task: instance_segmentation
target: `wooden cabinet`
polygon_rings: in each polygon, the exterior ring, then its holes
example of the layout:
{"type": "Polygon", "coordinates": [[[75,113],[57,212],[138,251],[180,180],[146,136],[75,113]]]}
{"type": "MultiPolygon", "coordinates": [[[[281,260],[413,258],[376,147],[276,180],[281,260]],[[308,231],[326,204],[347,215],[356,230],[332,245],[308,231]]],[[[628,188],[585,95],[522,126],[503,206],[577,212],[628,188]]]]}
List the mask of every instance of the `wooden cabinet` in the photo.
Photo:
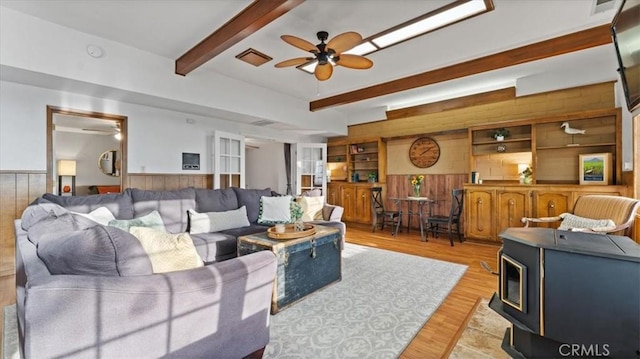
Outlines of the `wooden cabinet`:
{"type": "MultiPolygon", "coordinates": [[[[576,201],[580,196],[589,194],[628,195],[626,186],[568,185],[524,185],[514,184],[492,185],[484,185],[464,184],[465,191],[464,210],[465,238],[492,241],[500,241],[499,234],[508,227],[523,227],[521,217],[550,217],[573,211],[573,207],[576,201]]],[[[556,229],[559,223],[536,224],[556,229]]]]}
{"type": "MultiPolygon", "coordinates": [[[[532,217],[540,218],[541,217],[553,217],[569,211],[573,207],[572,192],[566,191],[557,191],[549,192],[535,191],[533,194],[533,206],[532,217]]],[[[553,228],[557,227],[558,223],[542,223],[538,226],[553,228]]]]}
{"type": "Polygon", "coordinates": [[[326,201],[328,204],[341,206],[340,189],[340,185],[337,183],[328,183],[327,186],[327,192],[326,201]]]}
{"type": "Polygon", "coordinates": [[[494,233],[494,218],[493,203],[495,196],[495,190],[491,188],[482,189],[477,188],[472,190],[466,189],[465,194],[466,198],[464,202],[466,216],[465,217],[465,226],[467,230],[464,237],[486,240],[492,240],[496,237],[494,233]]]}
{"type": "MultiPolygon", "coordinates": [[[[501,230],[510,227],[521,227],[522,225],[521,218],[530,216],[529,210],[531,207],[530,203],[531,195],[531,191],[527,190],[520,191],[518,190],[497,190],[497,197],[496,209],[497,221],[497,228],[501,230]]],[[[499,234],[500,232],[495,233],[499,234]]]]}
{"type": "Polygon", "coordinates": [[[357,218],[356,215],[356,192],[354,186],[346,186],[342,185],[340,193],[341,193],[341,204],[344,209],[343,220],[346,221],[353,221],[357,218]]]}
{"type": "Polygon", "coordinates": [[[328,166],[332,173],[332,179],[343,180],[349,182],[368,182],[370,174],[375,175],[377,183],[386,183],[386,145],[381,138],[365,138],[367,139],[349,140],[344,139],[330,140],[327,145],[327,152],[328,166]]]}
{"type": "Polygon", "coordinates": [[[371,223],[372,218],[371,211],[371,187],[364,187],[360,186],[356,188],[356,214],[358,222],[367,223],[371,223]]]}
{"type": "Polygon", "coordinates": [[[328,190],[327,203],[344,207],[343,221],[370,224],[372,219],[371,210],[371,188],[373,184],[363,183],[332,182],[328,184],[328,190]]]}
{"type": "Polygon", "coordinates": [[[469,128],[470,150],[470,171],[479,171],[480,178],[518,182],[518,163],[531,164],[534,184],[578,184],[580,177],[578,162],[580,155],[594,153],[612,153],[612,184],[622,184],[621,109],[614,109],[594,110],[549,117],[489,124],[469,128]],[[499,128],[505,128],[511,134],[502,141],[493,140],[492,133],[499,128]],[[585,134],[574,134],[566,132],[565,122],[570,129],[583,130],[585,134]],[[477,168],[486,163],[489,167],[477,168]]]}

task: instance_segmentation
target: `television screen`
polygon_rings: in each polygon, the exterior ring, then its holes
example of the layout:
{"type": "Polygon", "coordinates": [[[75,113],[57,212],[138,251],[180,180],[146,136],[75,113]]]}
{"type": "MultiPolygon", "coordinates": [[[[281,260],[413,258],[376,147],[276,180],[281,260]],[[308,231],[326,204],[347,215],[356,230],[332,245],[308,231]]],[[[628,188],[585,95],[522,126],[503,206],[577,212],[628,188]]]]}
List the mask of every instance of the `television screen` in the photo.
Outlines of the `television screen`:
{"type": "Polygon", "coordinates": [[[640,103],[640,0],[624,0],[612,22],[611,29],[619,65],[619,71],[624,91],[628,109],[631,111],[638,107],[640,103]]]}

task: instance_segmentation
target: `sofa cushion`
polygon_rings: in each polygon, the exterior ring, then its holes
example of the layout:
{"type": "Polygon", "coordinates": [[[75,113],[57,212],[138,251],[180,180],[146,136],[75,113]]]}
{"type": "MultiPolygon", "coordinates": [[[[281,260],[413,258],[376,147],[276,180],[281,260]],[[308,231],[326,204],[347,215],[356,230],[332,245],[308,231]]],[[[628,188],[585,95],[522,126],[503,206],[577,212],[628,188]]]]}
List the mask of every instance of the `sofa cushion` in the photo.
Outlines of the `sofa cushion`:
{"type": "Polygon", "coordinates": [[[579,231],[580,230],[589,230],[597,232],[606,232],[616,227],[615,223],[610,219],[594,219],[586,218],[578,216],[568,213],[563,213],[559,215],[563,219],[558,229],[563,230],[579,231]]]}
{"type": "Polygon", "coordinates": [[[42,198],[57,204],[71,211],[83,213],[88,213],[100,207],[106,207],[118,219],[129,219],[134,218],[134,214],[131,194],[128,188],[123,193],[111,194],[102,194],[82,196],[60,196],[49,193],[44,194],[42,198]]]}
{"type": "Polygon", "coordinates": [[[247,210],[247,216],[250,223],[257,223],[260,207],[260,198],[263,196],[271,196],[272,194],[271,189],[269,188],[263,190],[251,189],[245,189],[233,187],[238,199],[238,206],[246,206],[247,210]]]}
{"type": "Polygon", "coordinates": [[[75,231],[78,227],[71,213],[64,208],[54,203],[42,203],[28,206],[23,213],[21,224],[22,228],[28,232],[28,240],[37,245],[42,236],[49,233],[63,233],[75,231]]]}
{"type": "Polygon", "coordinates": [[[109,209],[105,207],[99,207],[94,210],[88,213],[84,213],[76,212],[71,211],[72,214],[78,215],[89,219],[99,224],[104,225],[108,225],[109,222],[116,219],[109,209]]]}
{"type": "Polygon", "coordinates": [[[139,241],[133,235],[114,227],[98,225],[83,230],[68,232],[51,232],[42,236],[37,247],[37,253],[52,274],[65,274],[111,276],[131,276],[152,274],[152,267],[149,259],[139,241]]]}
{"type": "Polygon", "coordinates": [[[284,196],[262,196],[260,199],[260,209],[257,221],[258,224],[263,224],[287,223],[291,222],[291,207],[292,197],[288,195],[284,196]]]}
{"type": "Polygon", "coordinates": [[[297,199],[297,203],[301,206],[303,212],[302,219],[304,222],[315,220],[319,220],[323,219],[324,196],[302,196],[297,199]]]}
{"type": "Polygon", "coordinates": [[[246,207],[242,206],[240,208],[228,211],[200,213],[192,210],[188,210],[189,218],[189,233],[193,234],[215,232],[236,228],[249,226],[250,224],[247,218],[246,207]]]}
{"type": "Polygon", "coordinates": [[[172,234],[145,227],[133,227],[129,230],[141,243],[151,262],[154,273],[164,273],[201,267],[204,265],[202,258],[198,254],[192,240],[188,233],[172,234]]]}
{"type": "Polygon", "coordinates": [[[112,220],[108,222],[109,226],[115,227],[125,231],[129,231],[133,227],[143,227],[152,228],[159,231],[163,232],[167,232],[162,219],[160,216],[159,212],[154,210],[150,213],[146,215],[132,219],[128,220],[112,220]]]}
{"type": "Polygon", "coordinates": [[[204,261],[206,263],[218,262],[232,258],[237,257],[237,243],[236,236],[231,235],[220,232],[215,232],[211,233],[190,234],[197,252],[204,261]]]}
{"type": "Polygon", "coordinates": [[[196,210],[201,213],[210,212],[219,212],[231,210],[239,208],[237,196],[233,188],[217,189],[205,189],[195,188],[196,200],[196,210]]]}
{"type": "Polygon", "coordinates": [[[180,190],[164,191],[143,190],[137,189],[131,189],[131,193],[135,217],[143,216],[157,210],[162,218],[167,232],[173,233],[186,232],[188,220],[187,210],[196,208],[195,196],[195,192],[193,188],[185,188],[180,190]]]}

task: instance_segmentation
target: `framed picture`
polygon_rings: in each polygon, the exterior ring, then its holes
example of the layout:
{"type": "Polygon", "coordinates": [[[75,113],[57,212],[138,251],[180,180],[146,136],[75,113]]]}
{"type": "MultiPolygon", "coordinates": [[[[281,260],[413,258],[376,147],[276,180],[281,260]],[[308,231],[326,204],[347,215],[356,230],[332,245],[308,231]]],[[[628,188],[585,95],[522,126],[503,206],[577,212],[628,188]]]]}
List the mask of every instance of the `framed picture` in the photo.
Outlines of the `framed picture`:
{"type": "Polygon", "coordinates": [[[579,154],[579,184],[603,185],[609,185],[611,182],[611,170],[612,160],[611,162],[612,154],[610,153],[595,153],[591,154],[579,154]]]}

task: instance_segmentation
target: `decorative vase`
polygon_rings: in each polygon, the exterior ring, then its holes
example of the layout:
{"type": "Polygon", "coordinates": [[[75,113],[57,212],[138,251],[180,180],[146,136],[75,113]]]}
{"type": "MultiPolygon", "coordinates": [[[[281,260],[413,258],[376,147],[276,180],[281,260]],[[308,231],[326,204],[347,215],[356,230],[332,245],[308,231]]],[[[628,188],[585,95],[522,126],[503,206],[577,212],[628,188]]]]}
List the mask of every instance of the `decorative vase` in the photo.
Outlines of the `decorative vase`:
{"type": "Polygon", "coordinates": [[[295,231],[303,231],[305,230],[305,226],[303,221],[302,220],[298,220],[294,222],[294,227],[295,231]]]}
{"type": "Polygon", "coordinates": [[[414,185],[413,188],[413,196],[416,197],[420,197],[420,185],[414,185]]]}
{"type": "Polygon", "coordinates": [[[66,184],[63,188],[63,192],[66,193],[72,192],[71,191],[71,187],[67,185],[66,184]]]}
{"type": "Polygon", "coordinates": [[[495,137],[496,141],[502,141],[504,140],[504,136],[501,136],[499,135],[495,137]]]}

